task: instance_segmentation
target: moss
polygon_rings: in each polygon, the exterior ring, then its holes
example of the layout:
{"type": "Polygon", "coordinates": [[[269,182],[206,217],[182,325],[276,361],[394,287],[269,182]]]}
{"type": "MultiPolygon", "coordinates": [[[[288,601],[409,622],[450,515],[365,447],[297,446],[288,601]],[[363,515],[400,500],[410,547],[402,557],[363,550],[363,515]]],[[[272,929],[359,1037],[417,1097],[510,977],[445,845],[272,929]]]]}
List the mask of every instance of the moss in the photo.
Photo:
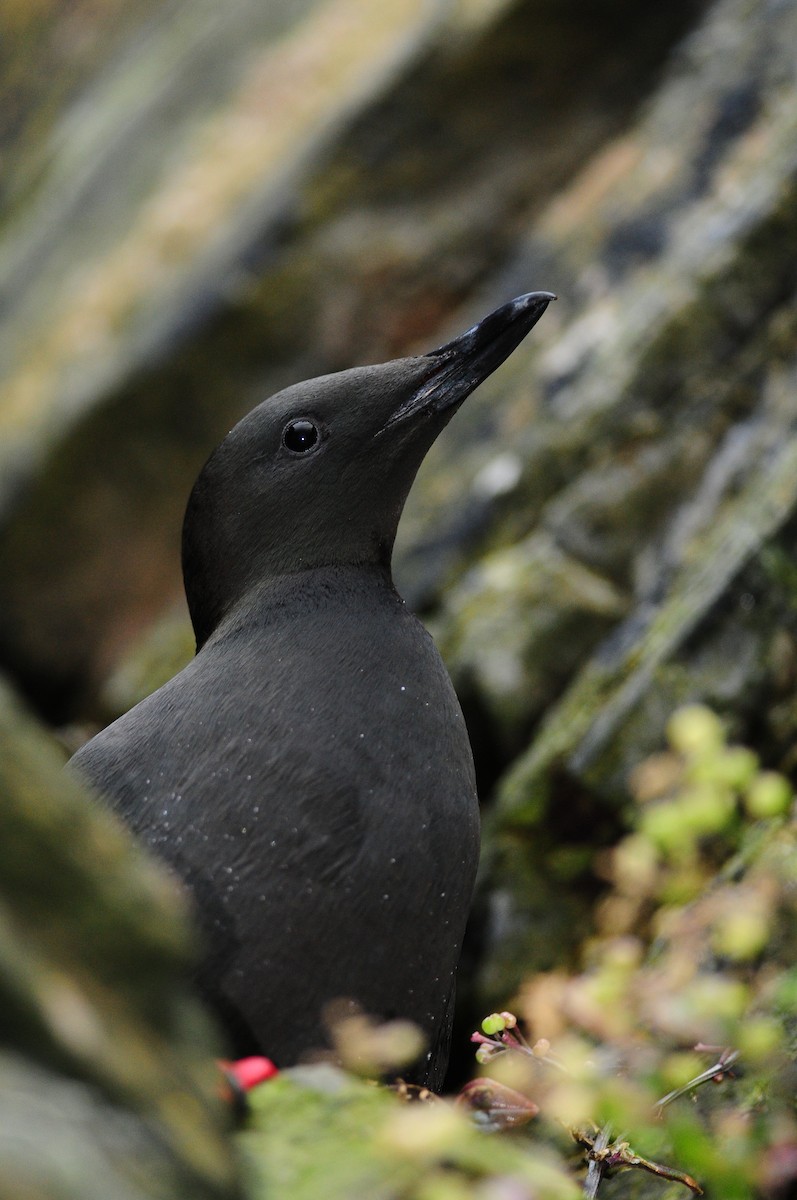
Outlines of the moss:
{"type": "Polygon", "coordinates": [[[771,584],[783,592],[791,606],[797,609],[797,567],[789,548],[774,541],[763,547],[759,559],[767,578],[771,584]]]}
{"type": "Polygon", "coordinates": [[[455,592],[438,629],[438,640],[457,684],[478,694],[480,704],[493,720],[499,735],[510,747],[520,733],[540,713],[577,664],[625,609],[625,600],[607,580],[561,552],[550,537],[536,533],[514,547],[486,557],[455,592]]]}
{"type": "Polygon", "coordinates": [[[579,1191],[549,1152],[539,1146],[531,1155],[509,1136],[487,1136],[467,1121],[466,1117],[440,1101],[409,1105],[385,1090],[322,1067],[295,1070],[259,1088],[253,1096],[249,1129],[238,1139],[249,1171],[251,1200],[273,1196],[289,1196],[294,1200],[314,1200],[322,1194],[330,1200],[346,1200],[357,1194],[386,1200],[477,1199],[491,1181],[510,1182],[520,1195],[544,1195],[547,1200],[575,1200],[579,1191]]]}

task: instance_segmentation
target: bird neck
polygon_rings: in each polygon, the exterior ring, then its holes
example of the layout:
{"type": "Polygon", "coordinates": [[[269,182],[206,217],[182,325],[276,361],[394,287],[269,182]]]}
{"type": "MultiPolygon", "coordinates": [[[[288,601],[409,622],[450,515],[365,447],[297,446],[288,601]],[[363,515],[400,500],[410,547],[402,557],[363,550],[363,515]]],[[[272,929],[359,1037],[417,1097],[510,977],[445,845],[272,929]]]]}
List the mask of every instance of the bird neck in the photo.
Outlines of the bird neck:
{"type": "Polygon", "coordinates": [[[213,627],[201,641],[197,629],[197,649],[208,643],[216,643],[247,627],[272,624],[284,615],[291,619],[301,612],[322,609],[343,599],[348,603],[359,596],[366,605],[372,605],[376,596],[393,604],[403,602],[396,591],[389,565],[372,562],[327,565],[287,572],[258,580],[217,619],[213,627]]]}
{"type": "Polygon", "coordinates": [[[310,521],[299,505],[280,511],[279,517],[241,506],[228,506],[220,502],[220,490],[206,467],[192,493],[184,520],[182,548],[184,587],[199,649],[221,622],[254,595],[262,596],[264,604],[284,590],[286,580],[332,577],[345,571],[390,581],[391,552],[406,489],[390,504],[377,504],[372,496],[348,494],[352,517],[330,521],[316,515],[310,521]]]}

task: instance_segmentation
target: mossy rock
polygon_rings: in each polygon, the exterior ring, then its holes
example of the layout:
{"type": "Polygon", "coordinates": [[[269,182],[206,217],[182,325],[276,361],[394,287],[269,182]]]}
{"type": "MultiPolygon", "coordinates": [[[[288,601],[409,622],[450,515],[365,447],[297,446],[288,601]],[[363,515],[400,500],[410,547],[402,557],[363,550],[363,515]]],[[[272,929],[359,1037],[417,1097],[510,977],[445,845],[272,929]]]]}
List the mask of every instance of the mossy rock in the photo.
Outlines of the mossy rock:
{"type": "Polygon", "coordinates": [[[217,1039],[188,982],[195,952],[188,913],[176,884],[139,851],[117,821],[64,770],[62,753],[0,683],[0,860],[0,1000],[4,1014],[0,1064],[0,1102],[6,1139],[0,1196],[108,1196],[167,1199],[188,1195],[218,1200],[237,1196],[236,1170],[228,1135],[229,1116],[218,1094],[217,1039]]]}

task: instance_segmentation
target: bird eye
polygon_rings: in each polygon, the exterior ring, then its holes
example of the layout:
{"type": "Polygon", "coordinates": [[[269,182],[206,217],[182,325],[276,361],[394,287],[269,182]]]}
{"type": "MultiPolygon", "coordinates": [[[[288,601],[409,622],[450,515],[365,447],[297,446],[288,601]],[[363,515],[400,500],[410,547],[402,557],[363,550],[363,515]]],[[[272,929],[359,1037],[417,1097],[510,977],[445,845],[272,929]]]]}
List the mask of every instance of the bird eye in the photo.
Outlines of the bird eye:
{"type": "Polygon", "coordinates": [[[303,454],[313,450],[320,440],[320,431],[315,422],[307,418],[300,418],[290,422],[283,431],[282,442],[286,449],[295,454],[303,454]]]}

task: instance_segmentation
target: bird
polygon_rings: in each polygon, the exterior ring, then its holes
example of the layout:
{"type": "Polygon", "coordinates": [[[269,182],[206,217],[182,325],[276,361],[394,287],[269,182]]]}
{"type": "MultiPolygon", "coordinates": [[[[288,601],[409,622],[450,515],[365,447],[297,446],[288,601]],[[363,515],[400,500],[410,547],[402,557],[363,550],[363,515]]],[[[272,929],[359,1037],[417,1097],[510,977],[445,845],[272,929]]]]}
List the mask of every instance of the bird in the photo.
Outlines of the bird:
{"type": "Polygon", "coordinates": [[[404,503],[422,459],[467,396],[510,355],[556,297],[532,291],[498,307],[460,336],[427,353],[348,369],[289,386],[259,404],[238,422],[210,456],[191,491],[183,524],[182,558],[185,593],[196,638],[197,654],[175,677],[86,742],[69,766],[100,793],[188,892],[203,945],[196,986],[219,1018],[235,1055],[266,1054],[282,1069],[329,1045],[325,1022],[329,1004],[342,998],[382,1021],[409,1020],[422,1030],[427,1047],[403,1077],[440,1091],[449,1055],[456,970],[473,893],[480,841],[479,809],[469,737],[454,689],[433,640],[396,591],[391,572],[392,549],[404,503]]]}

